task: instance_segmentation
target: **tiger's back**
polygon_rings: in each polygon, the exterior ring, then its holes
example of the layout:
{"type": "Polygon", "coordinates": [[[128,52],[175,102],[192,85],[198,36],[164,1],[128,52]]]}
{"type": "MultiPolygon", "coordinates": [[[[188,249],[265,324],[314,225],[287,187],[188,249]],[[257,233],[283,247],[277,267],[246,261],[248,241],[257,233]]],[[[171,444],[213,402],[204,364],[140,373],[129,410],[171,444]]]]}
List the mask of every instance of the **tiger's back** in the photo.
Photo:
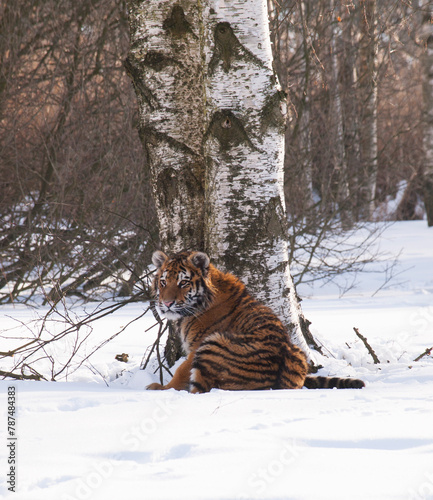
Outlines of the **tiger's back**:
{"type": "Polygon", "coordinates": [[[191,382],[192,389],[204,393],[214,387],[231,390],[239,390],[294,388],[302,387],[308,368],[304,353],[297,347],[290,344],[285,328],[273,312],[249,294],[242,283],[231,275],[221,273],[214,269],[210,269],[211,277],[217,288],[225,291],[215,301],[213,306],[201,316],[200,321],[184,321],[180,331],[183,339],[193,344],[200,339],[193,362],[191,382]],[[290,363],[291,369],[285,369],[290,363]]]}
{"type": "MultiPolygon", "coordinates": [[[[251,296],[243,283],[231,274],[221,272],[211,264],[206,254],[199,252],[184,252],[176,255],[170,259],[161,252],[155,252],[153,259],[157,271],[153,286],[161,313],[169,319],[178,320],[178,332],[188,356],[167,385],[153,384],[148,389],[188,389],[192,392],[206,392],[213,388],[232,390],[242,390],[300,388],[307,382],[313,387],[313,379],[317,381],[317,386],[326,387],[326,377],[308,377],[308,363],[302,350],[290,342],[288,334],[279,318],[266,306],[251,296]]],[[[362,382],[351,379],[339,379],[353,382],[346,382],[347,387],[359,387],[362,382]]]]}

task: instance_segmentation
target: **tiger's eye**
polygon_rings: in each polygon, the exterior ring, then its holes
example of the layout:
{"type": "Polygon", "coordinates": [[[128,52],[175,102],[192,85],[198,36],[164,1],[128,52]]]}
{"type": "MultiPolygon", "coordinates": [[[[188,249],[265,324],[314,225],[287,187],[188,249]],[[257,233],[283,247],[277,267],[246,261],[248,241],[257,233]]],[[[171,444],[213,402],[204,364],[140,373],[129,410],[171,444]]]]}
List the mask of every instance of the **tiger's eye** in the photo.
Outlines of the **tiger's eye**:
{"type": "Polygon", "coordinates": [[[179,284],[180,287],[182,288],[188,286],[190,282],[187,280],[182,280],[179,284]]]}
{"type": "Polygon", "coordinates": [[[164,279],[160,279],[160,285],[161,287],[165,287],[166,285],[166,281],[164,279]]]}

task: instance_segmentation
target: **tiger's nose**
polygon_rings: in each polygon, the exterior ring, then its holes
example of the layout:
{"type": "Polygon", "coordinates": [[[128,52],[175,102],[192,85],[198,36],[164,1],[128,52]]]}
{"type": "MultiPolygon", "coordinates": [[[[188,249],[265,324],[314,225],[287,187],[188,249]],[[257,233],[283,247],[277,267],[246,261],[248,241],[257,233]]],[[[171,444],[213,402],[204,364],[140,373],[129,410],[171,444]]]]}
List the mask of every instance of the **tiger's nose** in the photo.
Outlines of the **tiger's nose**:
{"type": "Polygon", "coordinates": [[[163,301],[164,305],[168,308],[172,307],[170,306],[174,304],[174,301],[168,301],[170,302],[163,301]]]}

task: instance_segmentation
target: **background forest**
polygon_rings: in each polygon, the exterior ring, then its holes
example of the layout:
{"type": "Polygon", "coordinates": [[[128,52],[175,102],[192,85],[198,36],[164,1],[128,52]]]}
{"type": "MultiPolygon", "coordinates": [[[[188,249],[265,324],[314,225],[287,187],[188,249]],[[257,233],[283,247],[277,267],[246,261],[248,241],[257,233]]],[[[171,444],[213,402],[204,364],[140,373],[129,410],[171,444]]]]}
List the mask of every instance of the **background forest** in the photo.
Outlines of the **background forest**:
{"type": "MultiPolygon", "coordinates": [[[[145,156],[136,131],[137,105],[132,86],[123,65],[128,49],[129,38],[126,3],[122,0],[4,1],[0,10],[0,303],[28,299],[41,288],[48,302],[68,293],[88,298],[105,287],[114,295],[128,295],[150,261],[150,254],[157,245],[158,235],[145,156]]],[[[417,219],[425,217],[422,199],[423,156],[421,123],[423,114],[422,81],[423,41],[420,37],[423,17],[416,1],[376,0],[340,2],[336,0],[268,1],[276,71],[288,98],[286,144],[285,184],[295,282],[301,283],[316,256],[323,272],[336,273],[361,261],[358,255],[335,261],[335,245],[326,246],[325,241],[342,235],[368,221],[417,219]]]]}

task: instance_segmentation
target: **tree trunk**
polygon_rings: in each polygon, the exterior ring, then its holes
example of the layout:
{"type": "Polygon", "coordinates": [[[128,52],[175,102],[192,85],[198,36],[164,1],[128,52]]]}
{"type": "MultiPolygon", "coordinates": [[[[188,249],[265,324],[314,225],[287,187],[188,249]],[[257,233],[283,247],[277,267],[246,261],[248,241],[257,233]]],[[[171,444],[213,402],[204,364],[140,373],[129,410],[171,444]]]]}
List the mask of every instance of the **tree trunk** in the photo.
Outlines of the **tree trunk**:
{"type": "Polygon", "coordinates": [[[424,171],[424,184],[423,188],[424,194],[424,202],[427,215],[428,226],[433,226],[433,23],[433,5],[429,2],[425,2],[423,9],[422,36],[425,46],[422,63],[423,71],[423,94],[424,102],[423,125],[424,171]]]}
{"type": "Polygon", "coordinates": [[[299,10],[302,27],[302,43],[303,55],[301,65],[301,71],[304,77],[303,93],[299,111],[298,125],[303,153],[302,158],[304,159],[303,166],[306,193],[305,198],[306,202],[305,206],[307,214],[311,217],[309,211],[313,209],[314,203],[313,175],[312,156],[311,126],[310,99],[310,89],[311,67],[310,54],[312,43],[308,31],[309,5],[304,0],[299,3],[299,10]]]}
{"type": "Polygon", "coordinates": [[[360,52],[361,63],[360,76],[360,84],[362,96],[363,113],[363,117],[361,125],[361,152],[364,170],[362,178],[364,179],[363,186],[365,204],[367,208],[366,213],[367,219],[372,217],[375,207],[375,197],[377,177],[378,162],[377,131],[377,46],[376,23],[376,0],[363,0],[360,2],[361,30],[362,34],[360,52]]]}
{"type": "Polygon", "coordinates": [[[332,107],[333,111],[332,115],[334,119],[335,156],[334,167],[336,170],[338,182],[337,193],[337,200],[339,208],[339,212],[343,227],[348,229],[351,225],[351,218],[348,205],[349,199],[348,169],[347,165],[344,136],[344,120],[339,77],[339,69],[337,44],[341,36],[341,29],[339,26],[340,19],[338,15],[338,11],[335,6],[335,1],[331,0],[331,10],[333,14],[333,18],[331,22],[332,29],[331,36],[331,47],[332,81],[333,85],[332,94],[332,107]]]}
{"type": "Polygon", "coordinates": [[[189,247],[206,251],[217,266],[240,277],[255,296],[270,306],[284,320],[292,339],[310,355],[304,335],[309,335],[308,323],[303,317],[290,274],[288,262],[287,229],[283,188],[285,101],[273,71],[268,25],[266,0],[234,0],[230,2],[205,1],[201,2],[184,1],[181,5],[169,0],[146,0],[130,3],[131,44],[126,66],[135,86],[140,109],[139,129],[151,170],[160,227],[162,248],[170,252],[189,247]]]}
{"type": "Polygon", "coordinates": [[[142,2],[129,2],[129,16],[131,37],[129,54],[125,62],[125,67],[134,85],[140,110],[139,134],[144,147],[150,169],[159,224],[161,246],[173,252],[188,249],[205,250],[203,226],[205,160],[203,154],[203,142],[205,118],[205,94],[203,90],[204,65],[202,60],[203,32],[202,12],[196,1],[188,0],[182,3],[183,7],[171,0],[146,0],[142,2]]]}
{"type": "Polygon", "coordinates": [[[358,221],[362,210],[360,212],[359,188],[361,184],[362,180],[360,169],[361,161],[360,156],[360,109],[359,96],[357,91],[358,73],[357,57],[360,40],[360,32],[355,13],[355,5],[352,9],[345,13],[343,17],[343,22],[345,26],[343,30],[344,53],[342,57],[342,73],[345,91],[345,97],[343,103],[345,122],[345,148],[350,198],[350,209],[353,221],[358,221]]]}

